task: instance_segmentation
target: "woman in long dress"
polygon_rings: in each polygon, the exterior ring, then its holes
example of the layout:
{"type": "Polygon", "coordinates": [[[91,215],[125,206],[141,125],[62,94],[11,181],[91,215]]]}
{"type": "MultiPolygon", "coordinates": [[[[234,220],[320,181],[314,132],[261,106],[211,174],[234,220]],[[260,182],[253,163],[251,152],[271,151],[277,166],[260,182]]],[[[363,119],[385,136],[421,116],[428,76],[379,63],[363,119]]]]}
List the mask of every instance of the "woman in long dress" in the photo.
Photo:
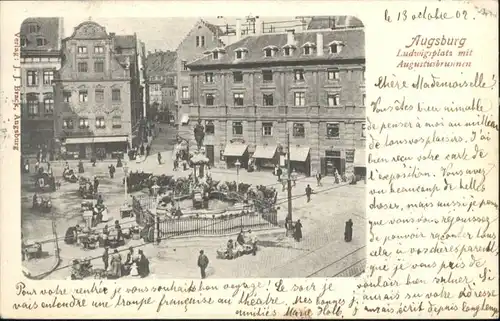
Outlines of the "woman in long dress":
{"type": "Polygon", "coordinates": [[[144,278],[144,277],[148,276],[150,272],[149,265],[149,261],[145,255],[144,254],[142,250],[139,250],[138,253],[139,253],[139,257],[138,270],[140,277],[144,278]]]}
{"type": "Polygon", "coordinates": [[[114,278],[120,278],[122,275],[122,262],[121,264],[122,259],[120,254],[119,254],[117,249],[115,249],[111,261],[111,277],[114,278]]]}

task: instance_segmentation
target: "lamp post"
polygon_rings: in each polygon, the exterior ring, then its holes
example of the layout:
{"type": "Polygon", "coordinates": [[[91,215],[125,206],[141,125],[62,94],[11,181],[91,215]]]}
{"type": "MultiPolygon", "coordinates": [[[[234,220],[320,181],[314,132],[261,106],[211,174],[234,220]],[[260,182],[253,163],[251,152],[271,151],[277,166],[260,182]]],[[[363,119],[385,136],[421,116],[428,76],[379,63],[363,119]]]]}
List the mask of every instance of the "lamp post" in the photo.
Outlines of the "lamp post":
{"type": "Polygon", "coordinates": [[[235,163],[237,176],[236,189],[237,192],[239,192],[239,171],[241,164],[238,159],[237,159],[235,163]]]}

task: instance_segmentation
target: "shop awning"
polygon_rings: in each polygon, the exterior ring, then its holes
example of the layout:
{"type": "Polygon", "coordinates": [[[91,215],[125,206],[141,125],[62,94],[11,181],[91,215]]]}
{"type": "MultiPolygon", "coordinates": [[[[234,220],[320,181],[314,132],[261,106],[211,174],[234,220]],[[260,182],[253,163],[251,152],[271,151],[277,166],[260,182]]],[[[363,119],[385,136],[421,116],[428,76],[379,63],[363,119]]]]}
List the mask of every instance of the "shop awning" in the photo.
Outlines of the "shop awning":
{"type": "Polygon", "coordinates": [[[277,146],[269,146],[258,145],[252,157],[254,158],[265,159],[271,159],[275,157],[277,146]]]}
{"type": "Polygon", "coordinates": [[[189,115],[187,114],[183,114],[181,117],[181,125],[187,124],[189,121],[189,115]]]}
{"type": "Polygon", "coordinates": [[[247,149],[248,145],[246,144],[227,144],[224,151],[224,156],[235,157],[239,157],[243,155],[247,149]]]}
{"type": "Polygon", "coordinates": [[[66,138],[65,144],[76,144],[95,143],[103,143],[122,142],[126,142],[127,140],[127,136],[99,136],[95,137],[82,137],[66,138]]]}
{"type": "Polygon", "coordinates": [[[308,147],[290,147],[290,160],[293,161],[304,162],[306,161],[310,151],[310,148],[308,147]]]}
{"type": "Polygon", "coordinates": [[[354,162],[354,166],[357,167],[366,167],[365,148],[355,149],[354,162]]]}

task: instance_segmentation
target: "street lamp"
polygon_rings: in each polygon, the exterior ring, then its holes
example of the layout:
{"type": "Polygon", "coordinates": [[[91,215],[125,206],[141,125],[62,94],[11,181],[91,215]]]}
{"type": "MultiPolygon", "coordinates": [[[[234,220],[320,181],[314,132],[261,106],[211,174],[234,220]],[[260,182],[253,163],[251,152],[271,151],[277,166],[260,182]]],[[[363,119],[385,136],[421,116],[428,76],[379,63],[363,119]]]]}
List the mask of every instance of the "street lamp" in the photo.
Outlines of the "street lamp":
{"type": "Polygon", "coordinates": [[[238,159],[237,159],[235,163],[237,176],[236,189],[237,192],[239,192],[239,171],[241,164],[238,159]]]}

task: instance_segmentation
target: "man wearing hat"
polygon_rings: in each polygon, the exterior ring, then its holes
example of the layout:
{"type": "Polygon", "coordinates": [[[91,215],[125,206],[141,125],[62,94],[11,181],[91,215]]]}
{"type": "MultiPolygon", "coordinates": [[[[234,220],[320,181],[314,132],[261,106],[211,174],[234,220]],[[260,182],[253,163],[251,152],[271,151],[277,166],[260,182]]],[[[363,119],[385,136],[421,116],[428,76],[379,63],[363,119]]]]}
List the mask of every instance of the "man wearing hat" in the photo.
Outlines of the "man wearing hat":
{"type": "Polygon", "coordinates": [[[201,274],[201,278],[204,279],[206,278],[206,269],[209,263],[208,257],[205,255],[203,250],[200,250],[200,254],[198,258],[198,265],[200,268],[201,274]]]}

